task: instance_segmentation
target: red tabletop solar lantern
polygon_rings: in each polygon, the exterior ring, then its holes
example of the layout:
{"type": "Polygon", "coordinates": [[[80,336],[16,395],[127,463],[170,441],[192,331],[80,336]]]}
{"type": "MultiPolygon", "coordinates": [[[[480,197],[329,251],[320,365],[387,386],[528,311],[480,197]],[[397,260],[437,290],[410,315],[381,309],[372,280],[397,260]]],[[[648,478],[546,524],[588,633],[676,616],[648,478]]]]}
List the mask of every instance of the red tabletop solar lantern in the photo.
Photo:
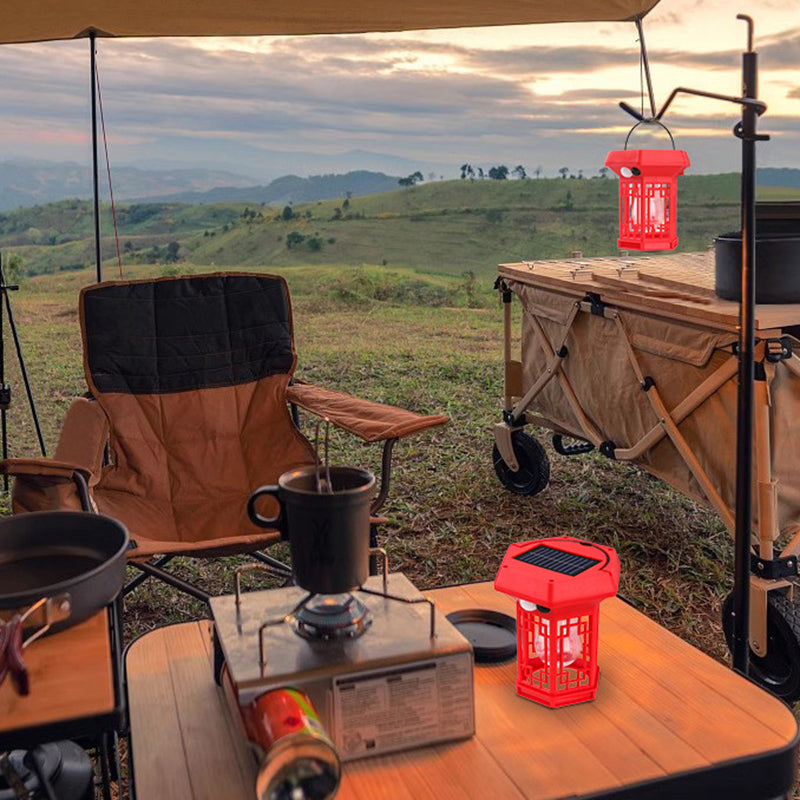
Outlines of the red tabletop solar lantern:
{"type": "Polygon", "coordinates": [[[597,660],[600,600],[616,595],[621,565],[613,548],[597,545],[571,537],[555,537],[512,544],[506,553],[494,584],[496,590],[517,599],[517,648],[518,670],[516,684],[516,694],[553,708],[591,700],[596,696],[599,672],[597,660]]]}
{"type": "Polygon", "coordinates": [[[619,176],[619,235],[618,244],[619,248],[645,251],[672,250],[678,245],[677,226],[677,179],[690,164],[688,154],[681,150],[627,150],[627,137],[625,150],[609,152],[605,165],[619,176]]]}

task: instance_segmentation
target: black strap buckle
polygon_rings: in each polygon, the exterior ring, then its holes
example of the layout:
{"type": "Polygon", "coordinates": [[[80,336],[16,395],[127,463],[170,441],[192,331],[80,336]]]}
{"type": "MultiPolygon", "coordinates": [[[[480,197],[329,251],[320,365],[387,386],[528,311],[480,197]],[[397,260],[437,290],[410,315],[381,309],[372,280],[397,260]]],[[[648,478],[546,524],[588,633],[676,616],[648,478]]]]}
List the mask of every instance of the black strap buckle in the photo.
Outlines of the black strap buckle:
{"type": "Polygon", "coordinates": [[[498,276],[495,281],[493,289],[502,292],[502,301],[505,303],[511,303],[513,294],[512,291],[502,276],[498,276]]]}
{"type": "Polygon", "coordinates": [[[585,295],[584,300],[590,304],[590,311],[592,315],[604,316],[606,305],[601,299],[600,295],[595,293],[590,292],[585,295]]]}
{"type": "Polygon", "coordinates": [[[771,363],[776,363],[791,357],[793,353],[792,342],[790,336],[784,336],[779,338],[767,339],[765,342],[765,359],[771,363]]]}

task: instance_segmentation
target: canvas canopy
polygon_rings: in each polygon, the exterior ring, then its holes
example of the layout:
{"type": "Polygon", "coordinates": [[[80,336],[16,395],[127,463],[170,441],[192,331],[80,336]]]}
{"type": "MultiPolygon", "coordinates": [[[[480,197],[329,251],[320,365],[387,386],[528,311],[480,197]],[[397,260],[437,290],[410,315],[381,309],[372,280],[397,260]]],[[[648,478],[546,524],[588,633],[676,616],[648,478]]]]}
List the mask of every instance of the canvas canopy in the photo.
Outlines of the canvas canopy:
{"type": "Polygon", "coordinates": [[[93,29],[100,36],[117,37],[282,35],[348,33],[539,23],[630,20],[644,16],[659,0],[575,0],[557,4],[551,0],[504,0],[500,4],[482,0],[407,0],[401,4],[393,0],[306,0],[302,3],[288,3],[283,0],[68,0],[33,0],[24,4],[8,0],[0,5],[0,44],[69,39],[88,35],[93,29]]]}

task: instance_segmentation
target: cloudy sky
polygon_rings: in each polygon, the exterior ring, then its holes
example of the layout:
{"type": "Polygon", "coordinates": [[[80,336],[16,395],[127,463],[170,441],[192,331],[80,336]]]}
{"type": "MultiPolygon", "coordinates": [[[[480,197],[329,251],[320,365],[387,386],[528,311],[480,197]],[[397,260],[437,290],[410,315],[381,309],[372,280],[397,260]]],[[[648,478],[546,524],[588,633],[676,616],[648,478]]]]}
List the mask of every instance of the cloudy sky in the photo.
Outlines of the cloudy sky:
{"type": "MultiPolygon", "coordinates": [[[[484,168],[500,163],[554,175],[561,166],[595,175],[609,149],[619,149],[633,121],[617,108],[619,99],[641,105],[637,32],[632,22],[512,27],[349,36],[277,37],[222,39],[98,40],[98,64],[112,165],[203,166],[228,169],[262,181],[290,172],[305,175],[364,167],[402,174],[418,169],[452,179],[464,161],[484,168]]],[[[760,62],[760,95],[770,106],[759,125],[773,140],[758,147],[759,166],[800,166],[800,0],[663,0],[644,21],[657,105],[661,105],[676,84],[726,94],[739,94],[741,53],[746,41],[746,26],[734,17],[740,12],[753,15],[760,62]]],[[[89,163],[88,40],[0,47],[0,161],[21,157],[89,163]]],[[[741,148],[730,132],[740,113],[736,105],[687,97],[675,102],[665,119],[681,149],[688,150],[695,173],[738,170],[741,148]]]]}

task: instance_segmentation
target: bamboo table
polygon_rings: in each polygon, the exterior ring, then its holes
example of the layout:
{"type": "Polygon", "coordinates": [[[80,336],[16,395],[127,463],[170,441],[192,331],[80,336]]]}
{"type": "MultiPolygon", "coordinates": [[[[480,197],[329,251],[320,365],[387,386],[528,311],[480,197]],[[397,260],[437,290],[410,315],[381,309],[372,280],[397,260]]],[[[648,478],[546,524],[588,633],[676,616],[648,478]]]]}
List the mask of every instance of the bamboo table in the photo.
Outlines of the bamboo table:
{"type": "Polygon", "coordinates": [[[39,640],[26,649],[24,654],[30,677],[30,694],[25,697],[17,696],[9,679],[0,688],[0,751],[27,748],[51,741],[97,735],[119,729],[122,723],[121,691],[117,679],[118,671],[113,668],[114,653],[112,647],[115,631],[112,618],[115,611],[110,606],[79,625],[39,640]]]}
{"type": "MultiPolygon", "coordinates": [[[[599,665],[602,671],[596,701],[553,711],[515,696],[515,661],[475,668],[476,736],[471,739],[347,763],[337,800],[438,800],[470,798],[513,800],[556,798],[741,798],[766,800],[788,794],[794,779],[798,726],[793,714],[783,703],[649,620],[616,597],[601,604],[599,665]]],[[[159,628],[133,643],[126,658],[136,795],[139,800],[253,800],[255,764],[213,681],[208,621],[159,628]]],[[[429,595],[445,613],[461,608],[488,608],[514,613],[514,601],[495,592],[490,582],[434,590],[429,595]]]]}

